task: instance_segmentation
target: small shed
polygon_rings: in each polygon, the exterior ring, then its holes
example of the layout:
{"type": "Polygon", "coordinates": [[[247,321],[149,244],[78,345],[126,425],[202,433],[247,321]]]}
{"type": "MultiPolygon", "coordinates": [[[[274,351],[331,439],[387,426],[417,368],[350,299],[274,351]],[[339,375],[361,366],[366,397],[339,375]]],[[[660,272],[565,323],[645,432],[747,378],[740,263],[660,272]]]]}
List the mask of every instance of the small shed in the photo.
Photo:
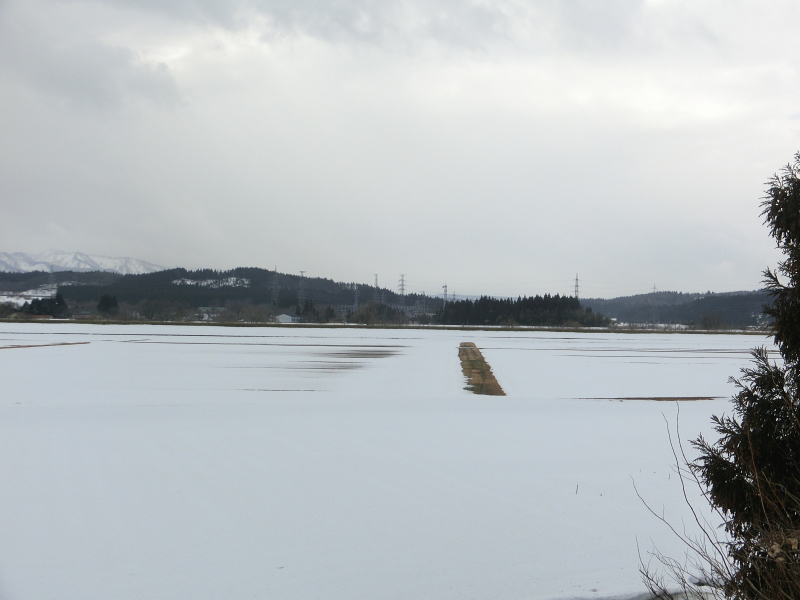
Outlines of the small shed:
{"type": "Polygon", "coordinates": [[[293,323],[300,323],[302,318],[298,315],[293,313],[284,314],[278,315],[274,320],[278,323],[284,324],[293,323]]]}

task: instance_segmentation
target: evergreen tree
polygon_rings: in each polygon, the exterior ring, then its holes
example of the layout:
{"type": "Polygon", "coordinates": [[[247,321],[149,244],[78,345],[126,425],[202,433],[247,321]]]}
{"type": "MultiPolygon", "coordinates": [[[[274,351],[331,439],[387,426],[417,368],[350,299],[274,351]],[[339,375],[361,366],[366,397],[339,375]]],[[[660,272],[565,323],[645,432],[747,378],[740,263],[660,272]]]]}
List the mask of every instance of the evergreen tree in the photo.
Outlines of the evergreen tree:
{"type": "Polygon", "coordinates": [[[66,317],[69,311],[69,307],[66,302],[61,293],[59,291],[54,298],[36,299],[32,300],[30,304],[26,302],[22,308],[22,312],[34,315],[49,315],[60,318],[66,317]]]}
{"type": "Polygon", "coordinates": [[[53,309],[51,314],[56,317],[62,318],[68,316],[69,307],[62,294],[59,291],[56,296],[53,309]]]}
{"type": "Polygon", "coordinates": [[[786,257],[774,271],[765,270],[765,283],[775,302],[764,311],[774,318],[773,334],[784,364],[771,363],[766,349],[754,350],[754,364],[735,382],[739,390],[733,400],[733,416],[713,417],[714,426],[720,437],[713,445],[701,437],[694,442],[701,455],[691,467],[706,487],[711,504],[722,512],[730,539],[727,550],[731,568],[722,573],[726,598],[770,600],[800,598],[800,156],[798,152],[794,162],[769,181],[762,214],[773,238],[786,257]]]}
{"type": "Polygon", "coordinates": [[[440,323],[454,325],[512,325],[541,326],[578,325],[590,327],[607,325],[610,321],[601,315],[593,313],[590,308],[582,308],[578,299],[574,297],[544,294],[544,296],[509,298],[501,299],[484,296],[475,301],[469,300],[461,300],[446,303],[437,313],[436,318],[440,323]]]}
{"type": "Polygon", "coordinates": [[[115,295],[104,294],[100,299],[97,305],[96,309],[99,313],[107,315],[114,315],[118,313],[119,307],[117,299],[115,295]]]}

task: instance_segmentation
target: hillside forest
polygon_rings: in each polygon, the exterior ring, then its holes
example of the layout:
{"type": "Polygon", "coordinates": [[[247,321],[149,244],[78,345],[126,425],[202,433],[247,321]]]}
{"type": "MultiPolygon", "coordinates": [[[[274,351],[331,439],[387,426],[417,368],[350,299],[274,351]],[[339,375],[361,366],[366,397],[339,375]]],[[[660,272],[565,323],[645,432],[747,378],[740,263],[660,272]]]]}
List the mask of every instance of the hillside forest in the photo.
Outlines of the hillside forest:
{"type": "Polygon", "coordinates": [[[226,271],[173,269],[148,274],[128,275],[106,272],[39,272],[18,273],[0,272],[0,295],[10,296],[44,288],[58,292],[49,299],[33,300],[22,307],[0,304],[0,318],[29,318],[47,316],[124,321],[151,321],[271,322],[278,314],[295,313],[301,321],[314,323],[349,322],[370,325],[418,323],[423,324],[493,326],[571,326],[592,327],[624,323],[653,324],[675,324],[706,329],[764,327],[761,310],[769,298],[762,292],[746,292],[735,294],[686,294],[663,292],[611,299],[588,299],[546,294],[514,299],[483,296],[478,298],[448,300],[422,292],[401,295],[389,289],[354,282],[345,283],[323,278],[302,277],[258,268],[239,268],[226,271]]]}

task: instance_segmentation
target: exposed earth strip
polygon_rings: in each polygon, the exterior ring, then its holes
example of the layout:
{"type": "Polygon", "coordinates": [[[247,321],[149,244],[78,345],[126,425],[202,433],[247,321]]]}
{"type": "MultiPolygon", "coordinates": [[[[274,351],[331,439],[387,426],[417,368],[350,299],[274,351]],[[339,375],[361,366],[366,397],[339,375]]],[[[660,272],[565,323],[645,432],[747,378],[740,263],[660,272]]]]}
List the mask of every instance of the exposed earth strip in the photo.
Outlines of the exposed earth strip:
{"type": "Polygon", "coordinates": [[[473,342],[461,342],[459,349],[459,357],[461,361],[462,371],[467,378],[468,384],[465,389],[469,390],[476,394],[502,396],[506,395],[493,374],[490,366],[484,359],[480,351],[473,342]]]}

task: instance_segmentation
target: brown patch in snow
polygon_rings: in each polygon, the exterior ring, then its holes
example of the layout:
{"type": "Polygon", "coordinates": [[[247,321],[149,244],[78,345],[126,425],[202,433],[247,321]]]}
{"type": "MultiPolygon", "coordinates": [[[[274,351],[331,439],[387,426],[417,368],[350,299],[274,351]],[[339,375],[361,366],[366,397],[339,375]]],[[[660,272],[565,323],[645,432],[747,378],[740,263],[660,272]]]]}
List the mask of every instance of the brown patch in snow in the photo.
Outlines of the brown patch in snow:
{"type": "Polygon", "coordinates": [[[467,379],[468,384],[465,389],[469,390],[476,394],[487,395],[502,396],[506,395],[499,384],[491,370],[490,366],[484,359],[480,351],[473,342],[461,342],[459,349],[459,357],[461,361],[462,371],[467,379]]]}

